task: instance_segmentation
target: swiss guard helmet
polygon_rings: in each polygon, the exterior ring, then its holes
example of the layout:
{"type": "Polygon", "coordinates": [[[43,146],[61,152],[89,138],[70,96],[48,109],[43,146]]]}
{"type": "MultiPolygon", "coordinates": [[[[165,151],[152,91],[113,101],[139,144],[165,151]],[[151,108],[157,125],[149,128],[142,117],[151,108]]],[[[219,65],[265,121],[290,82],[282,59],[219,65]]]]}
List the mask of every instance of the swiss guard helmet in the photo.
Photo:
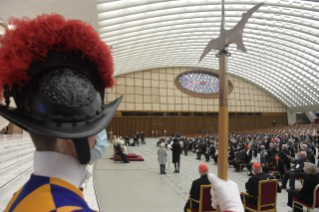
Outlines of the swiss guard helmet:
{"type": "Polygon", "coordinates": [[[50,137],[73,139],[80,163],[87,164],[90,159],[90,152],[88,137],[95,135],[105,128],[110,122],[122,99],[121,97],[107,105],[104,104],[104,89],[114,85],[113,73],[114,67],[113,60],[110,49],[101,39],[92,26],[80,20],[67,20],[61,15],[53,14],[39,16],[34,19],[10,19],[9,24],[14,26],[13,30],[6,28],[6,32],[0,39],[0,100],[5,100],[6,105],[0,105],[0,115],[27,131],[32,131],[50,137]],[[15,101],[17,108],[9,107],[11,96],[15,101]]]}

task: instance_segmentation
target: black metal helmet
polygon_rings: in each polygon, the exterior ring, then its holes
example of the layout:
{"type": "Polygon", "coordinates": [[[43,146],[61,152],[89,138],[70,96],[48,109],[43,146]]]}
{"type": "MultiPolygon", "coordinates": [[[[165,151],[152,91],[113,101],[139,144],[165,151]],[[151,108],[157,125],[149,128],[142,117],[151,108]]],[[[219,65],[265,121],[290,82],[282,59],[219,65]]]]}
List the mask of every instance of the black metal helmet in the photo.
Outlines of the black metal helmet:
{"type": "Polygon", "coordinates": [[[82,164],[88,163],[90,159],[90,150],[87,138],[97,134],[108,125],[121,101],[122,97],[107,105],[104,104],[104,89],[113,85],[113,63],[111,53],[107,46],[99,37],[92,27],[81,21],[66,21],[61,15],[40,16],[33,20],[17,21],[15,25],[16,29],[7,32],[0,40],[0,62],[5,63],[0,68],[0,75],[4,76],[0,80],[0,84],[3,88],[3,95],[7,105],[0,105],[0,115],[27,131],[32,131],[46,136],[72,139],[75,145],[79,159],[82,164]],[[49,24],[52,22],[60,27],[43,28],[43,24],[49,24]],[[18,108],[9,107],[11,95],[18,108]],[[16,55],[8,59],[9,54],[13,52],[12,48],[17,50],[16,55]],[[16,39],[22,44],[18,49],[16,39]],[[32,33],[33,27],[37,34],[32,33]],[[23,35],[27,26],[28,31],[23,35]],[[48,46],[43,50],[42,45],[48,46]],[[47,38],[52,42],[48,44],[47,38]],[[57,36],[54,40],[51,36],[57,36]],[[83,45],[94,45],[91,47],[83,45]],[[40,47],[42,51],[39,53],[40,47]],[[24,71],[21,67],[25,67],[24,71]]]}

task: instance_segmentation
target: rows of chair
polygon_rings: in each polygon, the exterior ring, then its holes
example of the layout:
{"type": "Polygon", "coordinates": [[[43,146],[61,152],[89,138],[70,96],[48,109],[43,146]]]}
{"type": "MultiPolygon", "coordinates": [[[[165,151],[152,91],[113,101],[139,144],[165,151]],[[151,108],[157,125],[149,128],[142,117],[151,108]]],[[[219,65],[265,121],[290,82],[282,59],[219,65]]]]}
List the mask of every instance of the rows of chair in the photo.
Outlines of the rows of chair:
{"type": "Polygon", "coordinates": [[[272,134],[270,135],[279,134],[306,135],[315,135],[319,129],[319,124],[313,124],[303,124],[287,125],[283,125],[265,128],[255,129],[242,130],[238,130],[232,131],[232,133],[236,133],[253,134],[272,134]]]}
{"type": "MultiPolygon", "coordinates": [[[[278,184],[276,179],[266,179],[268,180],[259,181],[259,187],[257,201],[257,205],[246,203],[246,197],[252,197],[246,192],[240,192],[243,197],[243,205],[245,210],[255,212],[267,211],[268,212],[276,212],[277,210],[276,205],[277,207],[277,188],[278,184]]],[[[218,211],[212,207],[211,192],[210,194],[211,185],[201,185],[200,198],[198,201],[189,197],[190,201],[190,207],[187,212],[213,212],[218,211]],[[195,202],[199,204],[199,209],[192,208],[192,203],[195,202]]],[[[293,209],[295,208],[297,203],[301,205],[306,208],[308,212],[314,209],[319,207],[319,184],[314,191],[314,199],[313,204],[308,204],[301,201],[293,197],[293,209]]]]}

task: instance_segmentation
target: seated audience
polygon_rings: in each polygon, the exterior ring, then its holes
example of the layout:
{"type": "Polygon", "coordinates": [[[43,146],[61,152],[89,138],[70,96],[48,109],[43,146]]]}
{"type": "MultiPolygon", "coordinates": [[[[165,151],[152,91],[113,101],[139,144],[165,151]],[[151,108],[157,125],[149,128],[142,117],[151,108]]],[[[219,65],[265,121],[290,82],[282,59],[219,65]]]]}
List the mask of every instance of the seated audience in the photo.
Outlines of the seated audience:
{"type": "MultiPolygon", "coordinates": [[[[315,188],[319,183],[319,178],[318,174],[319,170],[316,166],[316,165],[309,162],[305,162],[304,164],[304,168],[305,172],[307,175],[304,180],[303,186],[297,190],[292,190],[288,191],[288,201],[287,205],[291,207],[292,207],[292,198],[294,197],[301,201],[309,204],[313,204],[313,193],[315,188]]],[[[302,206],[298,204],[295,204],[294,211],[295,212],[302,212],[302,206]]]]}
{"type": "MultiPolygon", "coordinates": [[[[285,154],[281,152],[280,154],[279,152],[279,156],[276,158],[278,169],[279,174],[280,173],[282,179],[284,177],[285,171],[285,164],[284,164],[282,159],[285,157],[287,157],[286,154],[285,154]]],[[[289,162],[289,166],[288,170],[290,168],[290,164],[289,162]]]]}
{"type": "Polygon", "coordinates": [[[265,163],[265,151],[266,153],[265,146],[264,145],[260,145],[259,153],[260,157],[260,162],[261,164],[265,163]]]}
{"type": "Polygon", "coordinates": [[[275,156],[276,149],[277,148],[275,148],[273,143],[270,143],[269,145],[269,149],[273,156],[274,154],[275,156]]]}
{"type": "Polygon", "coordinates": [[[248,147],[246,151],[246,152],[248,156],[249,161],[251,161],[252,157],[252,143],[250,143],[246,146],[248,147]]]}
{"type": "Polygon", "coordinates": [[[285,143],[284,145],[283,143],[281,152],[285,153],[285,154],[290,156],[291,154],[291,152],[289,150],[287,145],[285,143]]]}
{"type": "Polygon", "coordinates": [[[213,156],[215,166],[216,164],[217,166],[218,158],[218,143],[216,140],[215,145],[215,154],[213,156]]]}
{"type": "Polygon", "coordinates": [[[206,162],[210,161],[210,156],[214,156],[215,154],[215,148],[213,144],[211,144],[209,148],[207,153],[205,153],[206,162]]]}
{"type": "Polygon", "coordinates": [[[262,165],[262,169],[264,173],[268,173],[270,169],[271,170],[278,170],[278,166],[277,163],[276,158],[272,156],[273,157],[271,157],[265,162],[267,163],[262,165]]]}
{"type": "Polygon", "coordinates": [[[291,142],[289,142],[287,143],[288,147],[289,152],[290,150],[291,156],[291,157],[295,157],[295,149],[293,147],[291,142]]]}
{"type": "Polygon", "coordinates": [[[277,145],[275,151],[274,156],[278,156],[281,151],[281,149],[279,145],[277,145]]]}
{"type": "Polygon", "coordinates": [[[239,145],[239,147],[241,150],[237,151],[237,152],[234,159],[232,164],[236,170],[236,172],[239,172],[239,168],[240,168],[239,164],[244,163],[245,163],[245,161],[247,154],[246,156],[246,151],[243,149],[242,149],[242,145],[239,145]]]}
{"type": "MultiPolygon", "coordinates": [[[[273,179],[273,176],[262,171],[262,166],[258,163],[254,163],[252,167],[252,171],[254,174],[254,176],[250,177],[248,181],[247,183],[246,181],[245,187],[248,194],[254,197],[245,196],[245,200],[246,204],[252,204],[256,205],[257,203],[258,191],[259,185],[259,181],[270,179],[273,179]]],[[[279,185],[277,185],[277,192],[281,192],[279,185]]],[[[243,200],[242,194],[241,196],[242,200],[243,200]]]]}
{"type": "Polygon", "coordinates": [[[278,156],[280,157],[283,163],[287,170],[289,170],[291,166],[290,160],[291,156],[286,155],[284,152],[280,152],[278,156]]]}
{"type": "Polygon", "coordinates": [[[273,157],[272,153],[270,149],[269,149],[265,151],[264,158],[264,163],[261,163],[262,166],[268,165],[267,164],[271,157],[273,157]]]}
{"type": "Polygon", "coordinates": [[[195,159],[201,160],[201,155],[205,153],[206,151],[206,147],[205,142],[201,143],[198,143],[197,148],[197,158],[195,159]]]}
{"type": "Polygon", "coordinates": [[[260,163],[260,154],[256,152],[258,152],[257,149],[254,148],[252,151],[252,158],[250,162],[246,164],[247,168],[248,169],[250,173],[249,176],[253,176],[252,171],[251,173],[252,165],[255,163],[260,163]]]}
{"type": "Polygon", "coordinates": [[[228,160],[229,164],[232,163],[233,159],[234,161],[235,156],[234,152],[233,147],[229,145],[228,148],[228,160]]]}
{"type": "Polygon", "coordinates": [[[166,174],[165,170],[165,166],[167,161],[167,152],[165,147],[165,143],[161,143],[160,148],[159,148],[157,153],[158,157],[158,159],[160,166],[160,174],[166,174]]]}
{"type": "Polygon", "coordinates": [[[284,174],[284,178],[283,179],[281,188],[284,189],[286,189],[286,185],[289,178],[289,184],[290,190],[295,190],[295,178],[301,177],[305,177],[307,175],[304,171],[303,169],[304,167],[304,162],[309,162],[308,158],[307,160],[307,156],[306,152],[302,151],[298,154],[300,155],[300,159],[298,160],[296,165],[294,166],[288,171],[284,174]]]}
{"type": "MultiPolygon", "coordinates": [[[[209,185],[211,184],[207,176],[209,170],[206,164],[201,164],[199,167],[199,172],[200,178],[197,178],[199,179],[193,181],[192,184],[190,191],[190,193],[189,193],[191,198],[196,200],[199,201],[200,197],[200,191],[201,185],[209,185]]],[[[190,208],[190,200],[188,200],[185,205],[184,210],[186,212],[187,212],[187,208],[190,208]]],[[[199,208],[199,204],[193,201],[192,204],[192,208],[197,209],[199,208]]]]}
{"type": "Polygon", "coordinates": [[[315,163],[315,159],[313,153],[314,152],[310,149],[309,149],[307,144],[303,144],[302,146],[303,152],[304,150],[307,154],[307,157],[310,162],[315,163]]]}

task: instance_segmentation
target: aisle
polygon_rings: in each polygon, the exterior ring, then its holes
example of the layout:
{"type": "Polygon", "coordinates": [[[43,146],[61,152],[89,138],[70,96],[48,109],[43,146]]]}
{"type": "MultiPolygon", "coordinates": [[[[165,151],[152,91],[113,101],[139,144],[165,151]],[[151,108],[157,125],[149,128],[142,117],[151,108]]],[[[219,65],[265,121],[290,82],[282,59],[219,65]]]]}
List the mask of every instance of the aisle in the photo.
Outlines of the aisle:
{"type": "MultiPolygon", "coordinates": [[[[157,139],[153,139],[147,138],[147,144],[136,147],[128,147],[129,151],[142,156],[146,160],[143,162],[132,162],[128,164],[116,163],[109,159],[111,156],[111,148],[108,148],[104,158],[98,161],[95,167],[94,173],[96,178],[97,195],[100,202],[102,212],[111,211],[146,211],[170,211],[174,212],[182,210],[188,197],[192,181],[199,178],[198,167],[201,163],[206,163],[209,168],[211,173],[217,173],[217,167],[212,160],[209,162],[205,162],[204,155],[200,161],[195,159],[197,155],[189,152],[187,156],[181,155],[181,168],[179,174],[172,172],[174,171],[173,164],[170,162],[170,169],[166,169],[167,175],[159,175],[159,166],[157,160],[157,150],[156,143],[157,139]]],[[[237,183],[240,191],[245,191],[245,184],[249,178],[245,171],[237,173],[232,167],[228,169],[228,177],[237,183]]],[[[287,206],[288,193],[285,190],[277,194],[277,211],[284,212],[291,211],[291,208],[287,206]]],[[[296,188],[301,187],[300,182],[296,180],[296,188]]],[[[278,184],[281,185],[281,180],[278,184]]]]}
{"type": "MultiPolygon", "coordinates": [[[[100,205],[101,212],[112,211],[148,212],[150,211],[163,212],[176,212],[176,209],[184,207],[184,202],[164,179],[163,177],[156,172],[154,170],[147,162],[132,162],[127,164],[116,162],[115,164],[114,161],[109,159],[112,155],[113,148],[107,148],[106,152],[103,158],[98,161],[94,167],[95,183],[96,190],[100,205]]],[[[133,152],[140,154],[135,150],[143,147],[131,147],[133,148],[128,148],[130,153],[133,152]]],[[[146,158],[144,159],[148,160],[150,159],[146,158]]]]}

